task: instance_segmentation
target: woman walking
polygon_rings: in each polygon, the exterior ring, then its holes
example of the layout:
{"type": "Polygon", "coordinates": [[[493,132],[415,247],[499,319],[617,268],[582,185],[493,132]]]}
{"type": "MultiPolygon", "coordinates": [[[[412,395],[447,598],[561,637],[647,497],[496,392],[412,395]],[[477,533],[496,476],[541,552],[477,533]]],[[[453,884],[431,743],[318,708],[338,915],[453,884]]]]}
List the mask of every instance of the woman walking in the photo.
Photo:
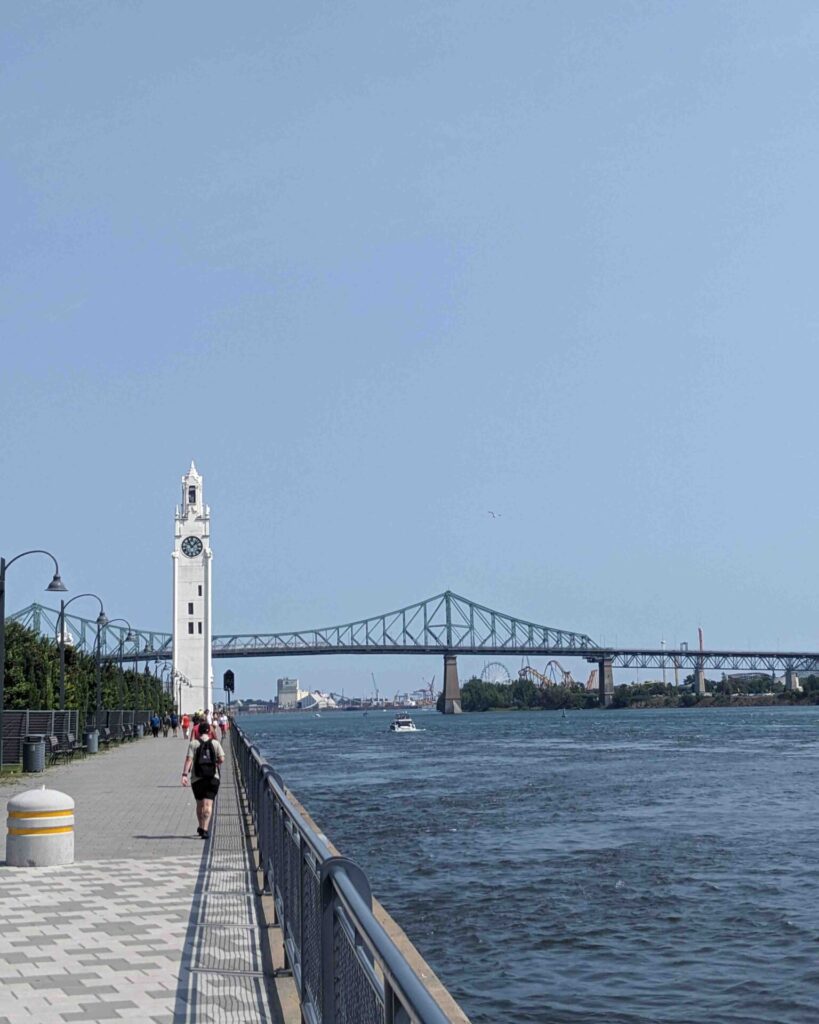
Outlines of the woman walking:
{"type": "Polygon", "coordinates": [[[218,792],[220,781],[219,767],[225,760],[224,750],[219,742],[211,738],[211,726],[204,721],[198,727],[198,738],[190,741],[183,768],[182,779],[183,788],[190,783],[196,802],[196,811],[198,823],[197,832],[202,839],[208,839],[210,822],[214,801],[218,792]]]}

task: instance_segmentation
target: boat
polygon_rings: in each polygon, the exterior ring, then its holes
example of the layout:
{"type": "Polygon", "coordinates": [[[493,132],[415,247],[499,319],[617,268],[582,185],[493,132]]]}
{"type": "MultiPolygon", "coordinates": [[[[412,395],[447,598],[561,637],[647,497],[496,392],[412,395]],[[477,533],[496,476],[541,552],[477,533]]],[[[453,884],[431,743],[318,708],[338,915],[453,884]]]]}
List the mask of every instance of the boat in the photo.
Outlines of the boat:
{"type": "Polygon", "coordinates": [[[391,723],[389,727],[389,731],[394,732],[403,732],[418,731],[412,719],[407,715],[397,715],[391,723]]]}

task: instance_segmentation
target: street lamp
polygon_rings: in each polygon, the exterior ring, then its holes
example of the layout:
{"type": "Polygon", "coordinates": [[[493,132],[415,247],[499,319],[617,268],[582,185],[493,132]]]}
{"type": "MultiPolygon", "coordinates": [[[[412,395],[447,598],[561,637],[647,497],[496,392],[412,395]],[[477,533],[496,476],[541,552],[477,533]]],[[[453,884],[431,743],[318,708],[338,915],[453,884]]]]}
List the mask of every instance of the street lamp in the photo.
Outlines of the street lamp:
{"type": "Polygon", "coordinates": [[[162,666],[160,671],[161,691],[164,695],[171,684],[171,678],[169,674],[170,667],[166,661],[162,666]]]}
{"type": "Polygon", "coordinates": [[[103,619],[103,625],[106,621],[102,600],[94,593],[85,593],[76,596],[67,602],[61,599],[58,623],[58,640],[60,663],[59,688],[59,702],[60,710],[64,710],[65,706],[65,610],[73,601],[85,597],[95,598],[100,604],[100,614],[99,618],[103,619]]]}
{"type": "Polygon", "coordinates": [[[0,557],[0,771],[3,764],[4,695],[5,661],[5,579],[6,569],[19,559],[27,555],[38,553],[46,555],[54,561],[55,571],[52,580],[45,590],[52,592],[63,592],[67,590],[60,577],[59,566],[55,557],[48,551],[41,549],[32,549],[16,556],[7,562],[5,558],[0,557]]]}
{"type": "Polygon", "coordinates": [[[123,695],[124,683],[123,660],[123,652],[124,644],[134,641],[136,637],[134,633],[133,628],[128,620],[122,617],[107,621],[109,626],[122,621],[128,628],[127,634],[124,635],[120,629],[118,668],[119,666],[119,696],[120,710],[123,710],[123,695]]]}
{"type": "MultiPolygon", "coordinates": [[[[178,699],[177,710],[178,714],[182,715],[182,687],[184,685],[190,688],[193,685],[186,675],[177,670],[173,670],[173,678],[178,684],[178,699]]],[[[175,700],[176,698],[175,686],[171,695],[175,700]]]]}

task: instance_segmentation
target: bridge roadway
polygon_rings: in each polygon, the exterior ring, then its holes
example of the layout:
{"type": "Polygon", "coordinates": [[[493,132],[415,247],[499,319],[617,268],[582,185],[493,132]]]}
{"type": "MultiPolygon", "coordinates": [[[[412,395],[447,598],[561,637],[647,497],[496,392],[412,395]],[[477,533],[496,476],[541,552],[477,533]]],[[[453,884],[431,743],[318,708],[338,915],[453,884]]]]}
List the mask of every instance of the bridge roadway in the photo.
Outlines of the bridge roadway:
{"type": "MultiPolygon", "coordinates": [[[[184,739],[147,738],[39,775],[0,784],[0,807],[4,824],[7,799],[36,783],[69,793],[76,801],[76,863],[65,867],[25,869],[0,866],[0,1020],[5,1024],[53,1024],[123,1020],[151,1024],[238,1024],[250,1021],[266,1024],[296,1024],[300,1016],[291,980],[271,978],[279,943],[267,951],[258,896],[230,754],[226,763],[211,840],[204,842],[196,836],[193,795],[179,784],[186,746],[184,739]]],[[[5,858],[5,828],[1,850],[5,858]]]]}

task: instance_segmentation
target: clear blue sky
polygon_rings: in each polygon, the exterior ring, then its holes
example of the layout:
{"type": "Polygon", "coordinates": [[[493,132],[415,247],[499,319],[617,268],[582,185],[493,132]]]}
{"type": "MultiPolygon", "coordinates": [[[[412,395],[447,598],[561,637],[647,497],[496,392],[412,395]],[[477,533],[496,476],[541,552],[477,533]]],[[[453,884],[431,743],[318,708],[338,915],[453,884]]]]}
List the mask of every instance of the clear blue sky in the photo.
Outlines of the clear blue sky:
{"type": "MultiPolygon", "coordinates": [[[[301,3],[109,2],[11,3],[4,12],[2,103],[2,551],[7,557],[34,545],[55,550],[72,591],[96,590],[110,612],[145,628],[170,629],[172,517],[181,475],[195,457],[213,513],[216,633],[323,626],[395,608],[449,588],[499,609],[622,644],[694,641],[700,623],[708,645],[819,648],[814,584],[817,577],[816,391],[819,296],[815,285],[819,148],[819,10],[813,3],[672,3],[439,0],[301,3]]],[[[296,674],[312,687],[363,693],[374,669],[383,691],[410,688],[441,669],[437,659],[330,659],[236,662],[239,696],[266,694],[278,674],[296,674]]],[[[27,558],[8,574],[9,611],[41,598],[47,566],[27,558]]]]}

